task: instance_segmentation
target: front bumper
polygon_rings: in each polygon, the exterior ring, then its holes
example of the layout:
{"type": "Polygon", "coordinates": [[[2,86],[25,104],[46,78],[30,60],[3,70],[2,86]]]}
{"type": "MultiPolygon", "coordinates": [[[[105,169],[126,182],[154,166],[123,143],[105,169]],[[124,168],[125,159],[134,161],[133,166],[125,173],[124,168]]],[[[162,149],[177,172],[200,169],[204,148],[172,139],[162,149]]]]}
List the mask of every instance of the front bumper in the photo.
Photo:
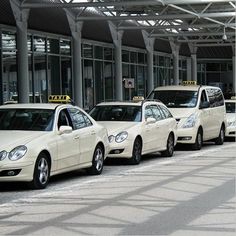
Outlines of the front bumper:
{"type": "Polygon", "coordinates": [[[28,182],[32,180],[33,178],[34,166],[34,162],[32,161],[27,161],[14,162],[10,163],[8,160],[7,163],[0,163],[0,182],[22,181],[28,182]]]}
{"type": "Polygon", "coordinates": [[[125,141],[121,143],[116,143],[114,140],[111,144],[110,142],[110,146],[108,156],[110,158],[130,158],[132,157],[133,145],[133,140],[125,140],[125,141]]]}
{"type": "Polygon", "coordinates": [[[236,126],[228,126],[226,129],[226,131],[225,136],[228,137],[236,137],[236,126]]]}
{"type": "Polygon", "coordinates": [[[191,128],[177,128],[177,143],[187,144],[191,144],[195,143],[197,132],[198,129],[195,127],[191,128]]]}

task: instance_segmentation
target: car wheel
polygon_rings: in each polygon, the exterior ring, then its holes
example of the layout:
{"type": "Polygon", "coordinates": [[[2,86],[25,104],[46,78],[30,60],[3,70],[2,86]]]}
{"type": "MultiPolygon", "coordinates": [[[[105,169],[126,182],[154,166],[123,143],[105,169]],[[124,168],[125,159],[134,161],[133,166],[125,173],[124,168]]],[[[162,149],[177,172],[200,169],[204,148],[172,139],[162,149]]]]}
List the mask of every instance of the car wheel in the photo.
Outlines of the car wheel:
{"type": "Polygon", "coordinates": [[[30,187],[34,189],[45,189],[49,181],[50,173],[50,163],[48,158],[46,154],[42,153],[41,153],[38,157],[36,161],[34,170],[33,179],[31,183],[30,182],[30,187]]]}
{"type": "Polygon", "coordinates": [[[224,143],[225,135],[225,130],[223,126],[222,125],[220,131],[219,135],[215,140],[215,144],[218,145],[222,145],[224,143]]]}
{"type": "Polygon", "coordinates": [[[92,165],[88,170],[89,174],[96,175],[98,175],[102,173],[104,162],[104,153],[103,148],[99,145],[97,145],[94,152],[93,156],[92,165]]]}
{"type": "Polygon", "coordinates": [[[192,146],[192,150],[200,150],[202,148],[203,140],[203,133],[201,129],[198,129],[198,131],[196,137],[195,142],[192,146]]]}
{"type": "Polygon", "coordinates": [[[141,160],[142,148],[142,143],[140,139],[141,138],[136,138],[134,142],[133,148],[132,155],[130,162],[131,164],[135,165],[139,164],[141,160]]]}
{"type": "Polygon", "coordinates": [[[174,138],[173,134],[169,134],[167,141],[166,148],[166,150],[162,152],[161,151],[162,156],[167,157],[171,157],[173,155],[174,149],[174,138]]]}

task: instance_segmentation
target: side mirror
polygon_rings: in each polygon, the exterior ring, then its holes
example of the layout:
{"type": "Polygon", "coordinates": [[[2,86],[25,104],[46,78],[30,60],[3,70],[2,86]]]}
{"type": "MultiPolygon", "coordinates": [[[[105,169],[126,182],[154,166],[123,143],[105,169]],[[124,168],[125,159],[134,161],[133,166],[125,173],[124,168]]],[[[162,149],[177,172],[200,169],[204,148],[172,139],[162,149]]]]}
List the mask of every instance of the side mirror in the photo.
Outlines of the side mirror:
{"type": "Polygon", "coordinates": [[[148,117],[146,120],[147,125],[148,124],[151,124],[156,123],[156,119],[151,117],[148,117]]]}
{"type": "Polygon", "coordinates": [[[72,127],[70,126],[60,126],[59,130],[59,134],[68,134],[72,133],[72,127]]]}
{"type": "Polygon", "coordinates": [[[201,103],[200,104],[199,108],[202,109],[209,108],[210,107],[210,103],[207,101],[205,101],[201,103]]]}

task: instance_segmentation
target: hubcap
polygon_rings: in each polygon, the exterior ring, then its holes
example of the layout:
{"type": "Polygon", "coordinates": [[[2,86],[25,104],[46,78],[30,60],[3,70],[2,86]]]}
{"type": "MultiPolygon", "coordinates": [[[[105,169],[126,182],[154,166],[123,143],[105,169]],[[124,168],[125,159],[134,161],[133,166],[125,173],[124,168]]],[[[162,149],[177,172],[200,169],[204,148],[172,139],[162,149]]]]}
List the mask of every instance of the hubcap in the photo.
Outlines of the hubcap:
{"type": "Polygon", "coordinates": [[[39,178],[39,180],[41,184],[45,184],[48,180],[48,176],[49,172],[48,163],[46,159],[45,158],[41,158],[38,164],[39,178]]]}
{"type": "Polygon", "coordinates": [[[95,156],[95,161],[96,169],[97,171],[101,171],[101,170],[103,166],[103,155],[102,150],[98,148],[96,151],[95,156]]]}

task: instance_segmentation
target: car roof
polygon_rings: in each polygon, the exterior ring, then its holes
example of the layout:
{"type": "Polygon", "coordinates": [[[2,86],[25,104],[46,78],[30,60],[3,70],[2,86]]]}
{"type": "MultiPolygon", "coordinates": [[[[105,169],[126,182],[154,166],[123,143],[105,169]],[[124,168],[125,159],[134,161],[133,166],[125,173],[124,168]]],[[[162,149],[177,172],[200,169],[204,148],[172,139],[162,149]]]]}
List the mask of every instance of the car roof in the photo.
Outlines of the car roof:
{"type": "Polygon", "coordinates": [[[29,109],[53,109],[53,111],[56,107],[64,105],[71,106],[73,105],[67,104],[50,103],[27,103],[23,104],[25,103],[20,104],[22,103],[18,103],[16,104],[9,104],[0,106],[0,109],[26,109],[24,108],[29,109]]]}
{"type": "Polygon", "coordinates": [[[170,90],[191,91],[198,91],[200,87],[202,89],[209,88],[216,88],[220,89],[218,87],[210,86],[193,85],[173,85],[171,86],[163,86],[155,88],[154,91],[161,91],[170,90]]]}
{"type": "Polygon", "coordinates": [[[130,101],[120,101],[104,102],[100,103],[95,106],[115,106],[119,105],[124,106],[142,106],[145,102],[145,104],[148,103],[153,103],[164,104],[160,102],[155,100],[145,100],[136,102],[130,101]]]}

